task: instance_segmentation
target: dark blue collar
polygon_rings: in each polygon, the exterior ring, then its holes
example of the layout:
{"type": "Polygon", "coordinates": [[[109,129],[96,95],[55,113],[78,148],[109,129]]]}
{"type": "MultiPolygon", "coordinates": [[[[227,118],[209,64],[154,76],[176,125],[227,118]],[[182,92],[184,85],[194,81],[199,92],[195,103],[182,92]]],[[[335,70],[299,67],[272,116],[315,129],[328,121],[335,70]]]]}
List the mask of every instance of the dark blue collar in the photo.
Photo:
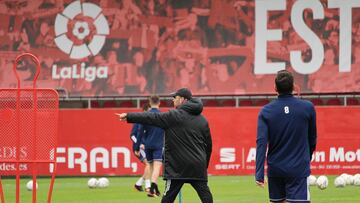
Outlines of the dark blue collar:
{"type": "Polygon", "coordinates": [[[293,94],[282,94],[277,96],[279,97],[277,98],[286,98],[293,97],[293,94]]]}

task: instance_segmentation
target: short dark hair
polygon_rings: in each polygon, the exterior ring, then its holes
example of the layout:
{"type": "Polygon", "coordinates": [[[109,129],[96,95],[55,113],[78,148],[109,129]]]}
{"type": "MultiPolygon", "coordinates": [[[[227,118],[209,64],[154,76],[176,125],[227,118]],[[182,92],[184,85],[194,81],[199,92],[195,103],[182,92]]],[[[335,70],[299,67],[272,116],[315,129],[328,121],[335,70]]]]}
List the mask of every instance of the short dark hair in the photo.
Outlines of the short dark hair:
{"type": "Polygon", "coordinates": [[[155,95],[151,95],[149,98],[149,101],[150,105],[158,105],[160,103],[160,99],[159,96],[155,95]]]}
{"type": "Polygon", "coordinates": [[[294,84],[294,80],[293,76],[289,71],[285,70],[280,70],[282,71],[278,71],[275,79],[275,83],[277,91],[280,94],[291,94],[293,91],[294,84]]]}

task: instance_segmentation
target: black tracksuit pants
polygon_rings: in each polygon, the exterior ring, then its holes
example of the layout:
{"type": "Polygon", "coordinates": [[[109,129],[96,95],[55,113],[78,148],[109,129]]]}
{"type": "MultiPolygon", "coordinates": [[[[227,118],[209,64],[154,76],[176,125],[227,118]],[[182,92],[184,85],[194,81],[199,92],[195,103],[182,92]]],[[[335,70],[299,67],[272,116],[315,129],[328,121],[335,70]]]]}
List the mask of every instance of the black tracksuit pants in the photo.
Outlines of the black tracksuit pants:
{"type": "Polygon", "coordinates": [[[192,186],[196,191],[202,203],[213,203],[213,200],[212,195],[206,181],[196,180],[181,180],[175,179],[169,180],[170,179],[166,180],[165,188],[161,202],[162,203],[173,203],[175,200],[179,192],[184,184],[187,183],[191,184],[192,186]]]}

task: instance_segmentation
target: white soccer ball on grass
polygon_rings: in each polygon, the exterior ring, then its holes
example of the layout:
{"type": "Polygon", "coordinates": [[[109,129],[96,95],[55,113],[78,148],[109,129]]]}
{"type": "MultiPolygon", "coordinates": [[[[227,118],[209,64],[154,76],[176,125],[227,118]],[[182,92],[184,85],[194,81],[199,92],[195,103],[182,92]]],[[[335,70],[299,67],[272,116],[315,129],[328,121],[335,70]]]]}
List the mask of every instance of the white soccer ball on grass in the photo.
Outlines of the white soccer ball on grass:
{"type": "Polygon", "coordinates": [[[319,176],[317,179],[316,183],[319,189],[323,190],[327,188],[328,186],[328,178],[326,176],[322,175],[323,176],[319,176]]]}
{"type": "Polygon", "coordinates": [[[353,185],[354,183],[354,176],[353,175],[349,175],[345,178],[347,179],[345,180],[347,185],[353,185]]]}
{"type": "Polygon", "coordinates": [[[105,188],[109,187],[109,183],[110,183],[108,179],[109,178],[103,177],[101,178],[99,178],[98,183],[98,187],[101,188],[105,188]]]}
{"type": "Polygon", "coordinates": [[[356,186],[360,186],[360,174],[355,174],[354,177],[354,183],[352,183],[356,186]]]}
{"type": "Polygon", "coordinates": [[[346,182],[344,178],[340,176],[339,176],[335,178],[334,183],[335,187],[345,187],[346,186],[346,182]]]}
{"type": "MultiPolygon", "coordinates": [[[[32,191],[33,189],[33,180],[31,180],[27,182],[26,187],[28,191],[32,191]]],[[[36,191],[38,188],[38,183],[36,183],[36,191]]]]}
{"type": "Polygon", "coordinates": [[[339,176],[342,177],[346,182],[346,180],[349,175],[350,174],[344,173],[343,173],[339,176]]]}
{"type": "Polygon", "coordinates": [[[317,180],[316,176],[312,175],[311,175],[308,177],[309,185],[313,186],[316,185],[316,180],[317,180]]]}
{"type": "Polygon", "coordinates": [[[92,189],[97,187],[98,183],[98,180],[95,178],[90,178],[87,183],[88,187],[92,189]]]}

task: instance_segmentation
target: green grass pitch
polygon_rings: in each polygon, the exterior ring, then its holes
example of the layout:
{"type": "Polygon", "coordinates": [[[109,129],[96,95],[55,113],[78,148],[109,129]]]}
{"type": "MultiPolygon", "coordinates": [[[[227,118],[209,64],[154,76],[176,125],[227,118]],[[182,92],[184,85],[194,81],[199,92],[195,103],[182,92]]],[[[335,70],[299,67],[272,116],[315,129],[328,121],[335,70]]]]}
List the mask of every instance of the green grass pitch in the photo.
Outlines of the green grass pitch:
{"type": "MultiPolygon", "coordinates": [[[[55,182],[52,201],[54,203],[143,203],[160,202],[160,198],[148,198],[144,192],[138,192],[133,189],[133,185],[138,177],[109,177],[110,185],[107,189],[89,189],[87,186],[88,177],[58,177],[55,182]]],[[[255,203],[259,203],[268,202],[268,197],[267,188],[263,189],[255,186],[254,180],[254,176],[215,176],[209,178],[209,185],[213,194],[214,202],[227,203],[255,203]]],[[[344,188],[335,188],[333,184],[335,176],[329,176],[329,187],[322,191],[313,185],[310,190],[312,203],[325,203],[334,202],[349,203],[360,202],[360,186],[347,186],[344,188]]],[[[15,179],[2,179],[3,188],[5,195],[5,202],[15,203],[15,179]]],[[[195,191],[190,185],[186,184],[182,189],[183,199],[183,203],[196,203],[200,202],[195,191]]],[[[45,203],[48,190],[49,180],[47,177],[38,179],[39,186],[37,200],[38,203],[45,203]]],[[[31,192],[26,190],[26,183],[29,179],[23,178],[21,184],[21,202],[31,203],[31,192]]],[[[162,192],[164,189],[164,181],[160,180],[159,185],[162,192]]]]}

